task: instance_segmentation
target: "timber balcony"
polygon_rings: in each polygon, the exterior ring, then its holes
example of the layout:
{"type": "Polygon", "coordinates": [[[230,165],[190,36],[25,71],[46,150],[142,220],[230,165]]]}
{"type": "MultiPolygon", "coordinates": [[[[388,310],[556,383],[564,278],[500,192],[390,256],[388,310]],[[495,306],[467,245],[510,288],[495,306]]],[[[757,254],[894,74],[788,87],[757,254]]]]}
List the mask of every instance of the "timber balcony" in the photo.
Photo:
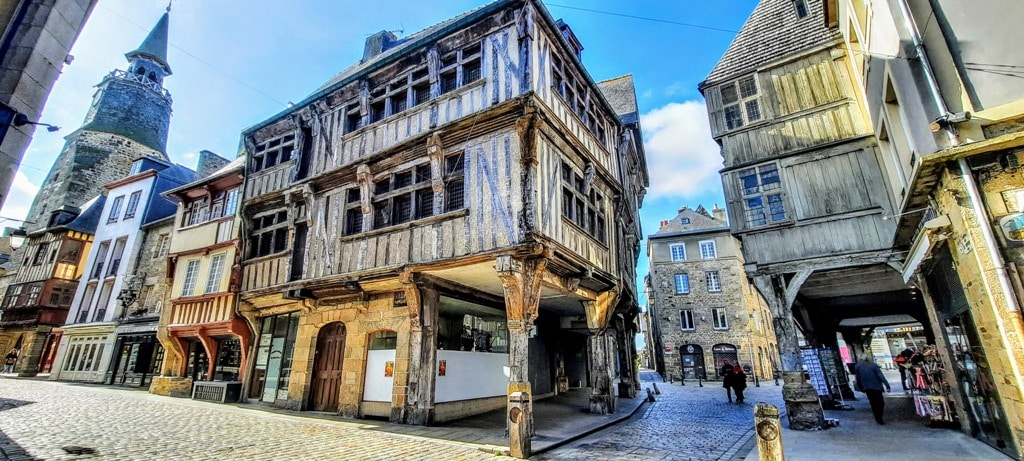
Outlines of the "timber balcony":
{"type": "Polygon", "coordinates": [[[181,298],[172,301],[169,325],[185,325],[211,323],[228,321],[234,318],[234,293],[220,293],[219,294],[207,295],[195,297],[181,298]]]}

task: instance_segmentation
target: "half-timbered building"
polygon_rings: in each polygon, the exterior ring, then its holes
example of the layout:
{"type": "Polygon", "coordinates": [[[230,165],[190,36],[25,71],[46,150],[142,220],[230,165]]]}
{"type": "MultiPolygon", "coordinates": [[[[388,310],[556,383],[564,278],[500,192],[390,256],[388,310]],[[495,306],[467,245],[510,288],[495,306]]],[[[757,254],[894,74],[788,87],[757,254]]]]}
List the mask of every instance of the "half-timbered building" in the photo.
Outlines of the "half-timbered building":
{"type": "Polygon", "coordinates": [[[290,109],[244,131],[243,139],[248,155],[243,209],[245,230],[240,309],[255,327],[257,337],[246,393],[249,399],[291,408],[338,412],[347,416],[378,416],[405,423],[428,424],[503,407],[510,389],[540,396],[571,392],[590,392],[593,411],[613,410],[617,395],[635,393],[635,265],[640,232],[636,214],[647,181],[631,79],[605,82],[618,88],[615,99],[606,96],[581,64],[581,46],[570,29],[534,0],[500,0],[401,39],[385,31],[367,39],[363,58],[290,109]]]}
{"type": "Polygon", "coordinates": [[[236,401],[238,397],[253,337],[250,328],[237,313],[237,298],[240,269],[241,224],[238,205],[243,180],[244,156],[230,162],[210,152],[202,151],[196,171],[205,176],[193,182],[167,192],[168,196],[175,197],[180,203],[175,219],[174,230],[153,256],[164,260],[169,284],[167,288],[168,306],[162,310],[158,338],[167,351],[160,376],[155,379],[150,389],[152,393],[218,401],[236,401]]]}

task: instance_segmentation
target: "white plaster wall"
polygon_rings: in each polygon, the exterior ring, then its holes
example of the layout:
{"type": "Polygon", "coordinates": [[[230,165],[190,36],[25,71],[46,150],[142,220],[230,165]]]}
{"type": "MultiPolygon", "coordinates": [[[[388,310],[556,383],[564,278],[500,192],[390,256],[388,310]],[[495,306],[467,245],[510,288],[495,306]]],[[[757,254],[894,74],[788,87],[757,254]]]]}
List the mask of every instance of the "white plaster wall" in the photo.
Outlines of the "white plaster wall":
{"type": "Polygon", "coordinates": [[[386,362],[391,361],[393,365],[396,357],[396,350],[372,350],[368,351],[367,360],[366,377],[364,385],[363,401],[391,402],[393,393],[393,372],[391,377],[385,377],[385,371],[386,362]]]}
{"type": "Polygon", "coordinates": [[[437,353],[437,362],[435,366],[435,376],[441,359],[446,361],[446,376],[436,376],[435,387],[435,403],[447,402],[471,399],[506,395],[508,387],[508,378],[504,373],[503,368],[509,365],[509,354],[440,350],[437,353]]]}

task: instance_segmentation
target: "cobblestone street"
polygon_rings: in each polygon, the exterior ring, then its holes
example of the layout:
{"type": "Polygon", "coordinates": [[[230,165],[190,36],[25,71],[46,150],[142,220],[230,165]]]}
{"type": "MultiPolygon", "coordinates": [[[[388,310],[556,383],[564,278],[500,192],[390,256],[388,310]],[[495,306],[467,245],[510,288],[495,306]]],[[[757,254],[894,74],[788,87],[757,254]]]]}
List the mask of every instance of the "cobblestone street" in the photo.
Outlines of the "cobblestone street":
{"type": "Polygon", "coordinates": [[[230,459],[245,460],[277,459],[428,460],[485,460],[498,458],[471,446],[425,438],[368,430],[378,423],[371,421],[338,421],[278,414],[254,409],[156,396],[140,391],[19,379],[0,379],[0,460],[66,460],[89,459],[118,460],[154,460],[165,459],[198,460],[230,459]]]}
{"type": "MultiPolygon", "coordinates": [[[[782,405],[780,388],[768,381],[758,388],[751,383],[745,393],[746,404],[728,403],[720,382],[710,382],[701,387],[695,382],[687,382],[686,385],[663,383],[659,380],[658,387],[662,393],[657,396],[657,402],[644,407],[630,420],[538,456],[533,459],[554,460],[574,459],[605,460],[731,460],[740,449],[752,436],[754,404],[761,401],[782,405]]],[[[649,381],[654,373],[644,373],[642,387],[654,389],[649,381]]]]}

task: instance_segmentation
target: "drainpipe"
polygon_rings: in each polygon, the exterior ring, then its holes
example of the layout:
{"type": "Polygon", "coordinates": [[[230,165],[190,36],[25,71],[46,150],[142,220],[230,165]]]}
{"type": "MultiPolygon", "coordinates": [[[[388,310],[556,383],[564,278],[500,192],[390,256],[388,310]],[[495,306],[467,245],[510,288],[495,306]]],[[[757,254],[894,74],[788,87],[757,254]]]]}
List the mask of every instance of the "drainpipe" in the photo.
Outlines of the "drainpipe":
{"type": "MultiPolygon", "coordinates": [[[[948,119],[951,115],[941,93],[934,71],[930,64],[923,42],[909,7],[907,0],[898,0],[904,26],[911,38],[917,56],[924,72],[926,83],[934,104],[938,112],[937,120],[948,119]]],[[[941,124],[952,146],[960,145],[960,140],[956,130],[951,123],[947,122],[941,124]]]]}
{"type": "MultiPolygon", "coordinates": [[[[1003,259],[998,249],[996,241],[989,222],[989,218],[981,203],[980,193],[966,160],[961,158],[958,163],[976,220],[984,238],[1002,292],[1006,301],[1007,309],[1011,312],[1019,312],[1020,308],[1015,293],[1011,288],[1010,281],[1003,259]]],[[[1016,352],[1007,341],[1007,329],[998,307],[992,287],[987,278],[983,273],[982,278],[999,330],[1001,343],[1009,357],[1009,363],[1015,379],[1019,395],[1024,397],[1024,379],[1021,374],[1020,365],[1021,361],[1016,352]]],[[[982,260],[975,249],[980,271],[982,268],[982,260]]]]}

